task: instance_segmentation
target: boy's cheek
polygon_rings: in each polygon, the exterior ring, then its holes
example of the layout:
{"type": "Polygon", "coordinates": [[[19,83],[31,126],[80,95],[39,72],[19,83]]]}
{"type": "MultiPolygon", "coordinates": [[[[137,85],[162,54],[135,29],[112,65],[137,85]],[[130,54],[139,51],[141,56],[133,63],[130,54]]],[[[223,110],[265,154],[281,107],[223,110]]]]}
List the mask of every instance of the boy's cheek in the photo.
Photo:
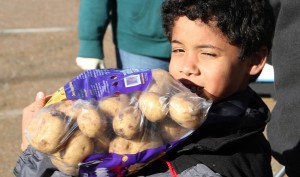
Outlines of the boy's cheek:
{"type": "Polygon", "coordinates": [[[171,61],[169,65],[169,71],[170,75],[176,79],[177,79],[177,76],[176,71],[179,72],[179,68],[176,68],[173,63],[171,59],[171,61]]]}

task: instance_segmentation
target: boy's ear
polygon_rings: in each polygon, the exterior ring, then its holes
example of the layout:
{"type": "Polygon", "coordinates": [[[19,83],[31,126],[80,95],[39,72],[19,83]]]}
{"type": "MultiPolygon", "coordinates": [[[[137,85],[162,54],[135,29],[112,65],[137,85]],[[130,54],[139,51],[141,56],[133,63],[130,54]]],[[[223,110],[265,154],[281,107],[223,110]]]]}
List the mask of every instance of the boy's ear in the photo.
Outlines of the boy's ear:
{"type": "Polygon", "coordinates": [[[269,52],[267,48],[266,47],[262,47],[252,56],[250,64],[251,64],[251,67],[249,73],[251,75],[255,75],[259,74],[262,70],[267,60],[267,59],[269,52]]]}

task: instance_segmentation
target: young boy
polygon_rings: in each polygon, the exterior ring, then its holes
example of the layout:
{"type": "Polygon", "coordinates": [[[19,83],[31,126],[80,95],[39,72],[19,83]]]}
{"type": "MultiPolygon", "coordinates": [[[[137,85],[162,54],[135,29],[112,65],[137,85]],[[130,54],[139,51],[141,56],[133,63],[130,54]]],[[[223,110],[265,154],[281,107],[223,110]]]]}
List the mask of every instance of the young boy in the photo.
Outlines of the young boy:
{"type": "Polygon", "coordinates": [[[171,43],[172,52],[169,70],[171,75],[200,96],[214,101],[204,124],[186,141],[180,146],[173,150],[164,157],[168,164],[170,170],[166,170],[167,164],[158,165],[158,161],[145,168],[138,174],[145,175],[156,173],[168,174],[170,172],[186,176],[214,176],[218,175],[229,177],[251,176],[256,177],[271,177],[272,173],[270,164],[271,158],[270,146],[263,134],[266,124],[269,120],[269,110],[260,98],[248,85],[258,77],[265,63],[271,48],[275,25],[272,9],[268,0],[166,0],[162,6],[163,23],[166,34],[171,43]]]}
{"type": "MultiPolygon", "coordinates": [[[[184,142],[164,156],[163,159],[157,160],[144,168],[133,176],[216,176],[237,177],[244,176],[267,177],[272,176],[271,163],[271,153],[269,143],[262,134],[269,119],[269,110],[261,99],[248,85],[258,77],[265,63],[271,47],[275,23],[272,10],[268,0],[166,0],[162,6],[163,23],[166,34],[172,45],[172,55],[169,70],[171,75],[200,96],[214,101],[204,124],[198,129],[184,142]]],[[[20,163],[16,167],[15,174],[26,173],[23,169],[28,167],[20,163]]],[[[44,168],[42,172],[50,168],[40,165],[37,169],[44,168]]]]}

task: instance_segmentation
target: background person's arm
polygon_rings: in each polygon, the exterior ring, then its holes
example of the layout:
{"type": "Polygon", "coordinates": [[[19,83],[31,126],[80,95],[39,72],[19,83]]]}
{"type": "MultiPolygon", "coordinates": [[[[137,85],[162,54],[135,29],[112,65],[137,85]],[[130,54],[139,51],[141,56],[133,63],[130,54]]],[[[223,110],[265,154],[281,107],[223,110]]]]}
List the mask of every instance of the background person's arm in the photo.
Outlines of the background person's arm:
{"type": "Polygon", "coordinates": [[[103,47],[103,41],[104,35],[110,20],[110,15],[112,4],[115,1],[109,0],[82,0],[81,2],[80,0],[79,17],[78,35],[79,41],[79,47],[78,56],[76,60],[76,64],[84,70],[100,68],[104,68],[104,64],[103,60],[104,56],[103,47]]]}

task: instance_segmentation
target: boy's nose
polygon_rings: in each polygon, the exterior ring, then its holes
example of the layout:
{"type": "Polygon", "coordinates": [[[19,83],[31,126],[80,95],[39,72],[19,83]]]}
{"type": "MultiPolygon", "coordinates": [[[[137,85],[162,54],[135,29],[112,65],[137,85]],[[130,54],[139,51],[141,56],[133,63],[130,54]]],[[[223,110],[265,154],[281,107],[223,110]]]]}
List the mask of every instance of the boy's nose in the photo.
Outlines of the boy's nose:
{"type": "Polygon", "coordinates": [[[181,68],[181,73],[185,75],[185,76],[196,75],[200,75],[201,73],[198,67],[197,67],[195,59],[189,58],[187,58],[183,64],[181,68]]]}
{"type": "Polygon", "coordinates": [[[200,71],[196,66],[188,65],[184,65],[181,70],[181,73],[185,75],[186,76],[196,75],[200,75],[200,71]]]}
{"type": "Polygon", "coordinates": [[[190,76],[192,74],[189,69],[188,67],[184,66],[181,73],[185,75],[186,76],[190,76]]]}

